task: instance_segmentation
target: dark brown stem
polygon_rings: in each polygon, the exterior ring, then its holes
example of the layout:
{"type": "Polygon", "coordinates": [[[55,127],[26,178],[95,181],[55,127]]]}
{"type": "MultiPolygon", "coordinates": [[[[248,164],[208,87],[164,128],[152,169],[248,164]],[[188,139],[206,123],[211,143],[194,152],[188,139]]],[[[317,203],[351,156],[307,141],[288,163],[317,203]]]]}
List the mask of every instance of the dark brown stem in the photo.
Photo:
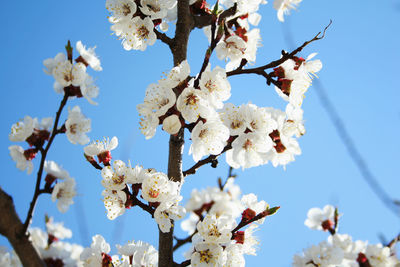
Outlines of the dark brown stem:
{"type": "Polygon", "coordinates": [[[135,197],[133,197],[132,196],[131,201],[132,206],[138,206],[149,213],[153,218],[154,216],[154,209],[148,205],[145,204],[135,197]]]}
{"type": "Polygon", "coordinates": [[[157,39],[161,40],[162,42],[166,44],[170,47],[171,47],[173,43],[173,39],[169,38],[166,34],[162,33],[155,29],[154,30],[154,31],[156,35],[157,39]]]}
{"type": "Polygon", "coordinates": [[[182,267],[189,266],[191,264],[191,260],[187,260],[179,264],[175,263],[174,264],[173,266],[176,267],[182,267]]]}
{"type": "Polygon", "coordinates": [[[6,237],[9,241],[13,247],[19,258],[23,266],[44,267],[45,263],[41,259],[38,254],[36,250],[29,239],[28,235],[25,235],[24,226],[16,213],[12,197],[2,190],[0,186],[0,209],[2,213],[0,217],[0,234],[6,237]]]}
{"type": "MultiPolygon", "coordinates": [[[[208,15],[197,16],[193,16],[194,23],[194,27],[198,28],[202,28],[211,25],[213,20],[213,15],[211,14],[206,14],[208,15]]],[[[219,16],[219,20],[221,21],[227,18],[228,17],[235,15],[235,14],[237,10],[237,5],[235,2],[234,6],[231,7],[222,12],[219,16]]]]}
{"type": "Polygon", "coordinates": [[[216,155],[211,155],[204,159],[199,161],[190,168],[183,172],[183,176],[186,177],[186,176],[191,174],[195,174],[198,168],[209,163],[211,163],[217,159],[217,158],[228,150],[232,148],[231,144],[228,144],[223,150],[220,154],[216,155]]]}
{"type": "Polygon", "coordinates": [[[58,127],[58,123],[63,109],[67,102],[68,98],[69,97],[67,93],[65,93],[58,110],[56,114],[56,116],[53,127],[51,135],[47,144],[44,150],[40,150],[41,152],[41,159],[39,169],[37,175],[36,184],[35,188],[34,195],[30,204],[30,207],[28,211],[27,216],[24,223],[21,234],[25,234],[28,228],[31,221],[36,203],[38,198],[41,193],[40,189],[40,185],[47,153],[55,137],[59,132],[57,128],[58,127]]]}
{"type": "Polygon", "coordinates": [[[191,242],[193,236],[197,233],[197,228],[196,231],[194,233],[187,237],[183,239],[181,239],[175,238],[176,242],[177,241],[175,245],[173,247],[173,251],[177,250],[180,247],[190,242],[191,242]]]}
{"type": "Polygon", "coordinates": [[[278,60],[273,61],[263,66],[258,67],[254,68],[246,69],[239,68],[235,70],[228,72],[227,71],[227,76],[231,76],[241,74],[248,74],[250,73],[262,75],[268,79],[267,77],[269,76],[265,71],[266,69],[273,68],[277,67],[283,63],[287,60],[294,57],[297,53],[301,52],[307,45],[315,41],[323,39],[325,35],[326,30],[328,29],[332,22],[331,20],[330,22],[325,28],[322,32],[320,32],[314,36],[315,37],[310,40],[305,42],[300,46],[291,52],[289,53],[283,53],[283,56],[278,60]],[[262,73],[264,72],[265,74],[262,73]]]}
{"type": "MultiPolygon", "coordinates": [[[[194,23],[189,8],[189,0],[179,0],[177,10],[177,21],[176,25],[175,36],[170,46],[171,51],[173,55],[174,66],[178,66],[183,61],[187,59],[187,47],[190,33],[194,23]]],[[[175,181],[180,182],[183,180],[182,169],[182,157],[184,141],[184,129],[182,128],[176,136],[172,135],[170,137],[169,144],[168,175],[169,179],[175,181]]],[[[170,232],[164,233],[159,229],[159,256],[158,261],[159,267],[170,267],[174,265],[173,258],[173,227],[171,227],[170,232]]]]}

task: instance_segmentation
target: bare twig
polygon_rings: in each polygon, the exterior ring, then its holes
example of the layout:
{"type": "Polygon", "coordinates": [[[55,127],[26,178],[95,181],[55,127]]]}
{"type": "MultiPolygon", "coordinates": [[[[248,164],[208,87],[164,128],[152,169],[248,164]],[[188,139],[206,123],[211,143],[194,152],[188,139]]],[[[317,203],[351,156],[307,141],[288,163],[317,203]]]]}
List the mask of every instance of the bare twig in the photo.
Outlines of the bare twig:
{"type": "Polygon", "coordinates": [[[211,155],[204,159],[199,161],[190,168],[183,172],[183,176],[186,177],[187,175],[194,174],[196,173],[197,169],[206,164],[211,163],[217,159],[217,158],[228,150],[232,148],[231,144],[228,144],[223,150],[220,154],[216,155],[211,155]]]}
{"type": "Polygon", "coordinates": [[[176,267],[182,267],[189,266],[191,264],[191,260],[187,260],[179,264],[175,263],[174,264],[173,266],[176,267]]]}
{"type": "Polygon", "coordinates": [[[310,40],[305,42],[300,46],[291,52],[287,53],[283,51],[282,56],[279,60],[276,60],[269,63],[265,65],[259,67],[246,69],[239,68],[229,72],[227,72],[227,76],[231,76],[241,74],[248,74],[252,73],[255,74],[262,75],[266,78],[272,80],[266,72],[265,74],[265,70],[270,68],[274,68],[280,65],[286,61],[287,60],[294,57],[297,53],[301,52],[306,46],[315,41],[323,39],[326,31],[330,26],[332,22],[331,20],[330,22],[325,28],[322,33],[320,32],[314,36],[315,37],[310,40]]]}
{"type": "Polygon", "coordinates": [[[176,243],[173,247],[173,251],[177,250],[180,247],[190,242],[191,242],[193,236],[197,233],[197,228],[196,231],[194,233],[187,237],[183,239],[179,239],[175,237],[173,238],[177,241],[176,243]]]}
{"type": "Polygon", "coordinates": [[[387,247],[391,248],[398,242],[400,242],[400,234],[397,235],[397,236],[390,241],[387,245],[387,247]]]}
{"type": "Polygon", "coordinates": [[[58,123],[61,115],[62,110],[66,104],[69,96],[67,93],[65,93],[58,110],[56,114],[56,116],[53,127],[51,135],[47,144],[44,150],[41,149],[41,159],[39,169],[37,175],[36,184],[35,188],[34,195],[30,204],[30,207],[28,211],[27,216],[24,223],[24,227],[22,228],[23,232],[22,235],[26,232],[28,228],[32,218],[35,205],[40,194],[44,192],[40,190],[40,185],[45,162],[47,154],[55,137],[59,132],[57,128],[58,127],[58,123]]]}

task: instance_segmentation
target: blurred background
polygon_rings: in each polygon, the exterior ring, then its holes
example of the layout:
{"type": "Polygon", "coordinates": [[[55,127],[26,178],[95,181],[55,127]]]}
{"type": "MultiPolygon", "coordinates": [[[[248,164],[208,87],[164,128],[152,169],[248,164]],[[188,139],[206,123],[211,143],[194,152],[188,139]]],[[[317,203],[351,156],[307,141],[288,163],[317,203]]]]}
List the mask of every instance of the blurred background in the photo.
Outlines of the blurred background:
{"type": "MultiPolygon", "coordinates": [[[[333,22],[324,39],[311,44],[303,51],[302,56],[318,51],[317,58],[323,62],[323,68],[307,93],[303,103],[306,135],[298,139],[303,153],[285,169],[268,165],[234,172],[244,194],[253,193],[273,206],[281,206],[279,212],[268,219],[256,234],[260,242],[257,257],[246,256],[246,266],[290,266],[294,254],[327,238],[328,234],[308,229],[304,224],[308,209],[329,204],[337,206],[342,215],[339,232],[352,235],[354,240],[367,240],[371,243],[388,242],[400,232],[399,208],[392,202],[400,198],[400,138],[399,72],[400,52],[400,0],[376,1],[351,1],[305,0],[282,23],[278,21],[271,2],[260,8],[262,45],[258,50],[256,67],[279,58],[282,49],[291,50],[313,37],[332,20],[333,22]]],[[[13,196],[18,214],[24,220],[33,194],[39,160],[34,160],[35,171],[30,175],[18,170],[8,153],[8,147],[13,144],[8,139],[11,125],[27,115],[40,118],[54,116],[62,97],[53,91],[53,78],[43,73],[43,60],[64,51],[64,46],[69,39],[74,45],[79,39],[88,46],[97,46],[96,51],[102,62],[103,72],[90,72],[100,89],[99,106],[91,106],[84,98],[68,101],[69,108],[79,104],[83,113],[92,120],[91,139],[118,136],[121,145],[112,153],[114,159],[120,159],[166,172],[167,166],[169,136],[159,128],[154,138],[147,141],[139,130],[139,117],[135,106],[143,101],[145,90],[149,84],[157,81],[172,68],[172,57],[166,45],[159,42],[144,51],[125,51],[111,31],[104,0],[40,1],[5,1],[2,6],[4,12],[0,19],[3,26],[0,48],[0,76],[2,96],[0,100],[0,160],[3,172],[0,185],[7,193],[13,196]]],[[[75,233],[71,241],[89,247],[93,235],[102,234],[116,253],[115,244],[123,244],[130,240],[142,240],[157,247],[158,233],[157,225],[148,214],[137,208],[129,210],[122,216],[113,221],[107,219],[101,195],[100,173],[83,159],[83,146],[70,144],[63,135],[57,136],[47,157],[63,166],[77,182],[78,195],[67,213],[61,214],[48,195],[42,195],[37,203],[32,226],[43,228],[45,213],[62,222],[75,233]]],[[[230,102],[237,104],[251,102],[259,106],[270,106],[283,109],[286,104],[263,79],[254,75],[231,77],[232,95],[230,102]]],[[[182,193],[186,202],[193,188],[200,189],[217,185],[217,177],[225,178],[229,170],[223,155],[217,169],[206,166],[187,178],[182,193]]],[[[195,30],[190,37],[188,59],[193,75],[199,72],[208,41],[201,30],[195,30]]],[[[184,170],[194,164],[192,157],[188,156],[189,140],[185,144],[184,170]]],[[[177,237],[187,237],[176,222],[177,237]]],[[[176,262],[182,260],[185,247],[175,255],[176,262]]],[[[0,245],[10,246],[4,237],[0,237],[0,245]]],[[[66,120],[67,110],[63,110],[62,121],[66,120]]],[[[224,65],[214,58],[212,64],[224,65]]]]}

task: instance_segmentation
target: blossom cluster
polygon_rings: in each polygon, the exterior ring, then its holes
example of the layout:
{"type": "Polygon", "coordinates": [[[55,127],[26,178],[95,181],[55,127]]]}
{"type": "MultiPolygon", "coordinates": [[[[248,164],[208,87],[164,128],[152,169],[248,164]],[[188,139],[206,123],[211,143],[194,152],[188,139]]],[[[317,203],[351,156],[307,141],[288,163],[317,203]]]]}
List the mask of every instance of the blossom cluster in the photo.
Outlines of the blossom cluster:
{"type": "MultiPolygon", "coordinates": [[[[110,246],[101,235],[95,235],[92,239],[91,247],[85,248],[77,244],[61,241],[72,237],[72,231],[64,227],[62,223],[54,223],[52,218],[46,218],[46,232],[39,228],[29,228],[30,240],[34,248],[47,266],[82,267],[98,267],[105,266],[124,267],[139,266],[154,267],[158,266],[158,251],[152,246],[141,241],[133,242],[129,242],[124,245],[116,245],[119,255],[110,255],[110,246]]],[[[13,250],[10,254],[5,248],[0,247],[0,266],[15,267],[22,267],[20,260],[13,250]]]]}
{"type": "Polygon", "coordinates": [[[129,50],[144,50],[155,43],[156,39],[154,28],[159,25],[160,29],[165,31],[169,28],[165,21],[175,20],[177,11],[176,6],[178,1],[174,0],[159,1],[153,0],[142,0],[138,1],[130,0],[106,0],[106,9],[111,13],[109,20],[112,24],[111,30],[121,39],[124,49],[129,50]]]}
{"type": "Polygon", "coordinates": [[[185,207],[190,214],[189,218],[183,221],[181,224],[182,229],[188,232],[192,237],[192,246],[184,255],[191,260],[191,266],[224,266],[239,267],[245,265],[244,254],[251,255],[256,255],[256,248],[258,242],[252,233],[264,222],[266,216],[274,214],[265,201],[258,201],[254,194],[243,195],[240,199],[241,193],[239,186],[234,184],[234,178],[230,177],[223,187],[210,187],[201,191],[193,190],[190,198],[185,207]],[[239,229],[245,225],[249,225],[244,231],[239,229]],[[237,221],[240,218],[239,228],[237,221]]]}
{"type": "Polygon", "coordinates": [[[100,173],[102,177],[101,183],[105,188],[102,193],[104,204],[107,210],[107,216],[111,221],[124,213],[126,208],[137,205],[139,191],[142,199],[148,202],[148,206],[154,214],[154,217],[159,226],[160,230],[164,232],[169,232],[172,226],[171,219],[176,220],[182,218],[185,214],[185,209],[178,205],[182,198],[180,195],[181,184],[168,179],[167,175],[152,169],[146,169],[138,165],[132,168],[131,163],[127,164],[120,160],[113,161],[111,166],[111,151],[117,147],[118,143],[118,139],[114,136],[111,140],[107,139],[103,141],[96,141],[84,148],[86,157],[93,162],[96,155],[99,163],[105,164],[100,173]]]}
{"type": "Polygon", "coordinates": [[[345,267],[362,267],[366,266],[377,267],[394,267],[400,265],[400,261],[395,255],[393,248],[390,244],[385,246],[381,244],[368,244],[368,242],[359,240],[353,241],[350,235],[337,233],[338,214],[334,207],[327,205],[322,210],[318,208],[312,208],[308,213],[308,217],[305,222],[305,225],[312,229],[327,231],[331,231],[331,235],[328,240],[312,246],[305,250],[300,254],[293,256],[293,267],[310,267],[314,266],[329,267],[334,267],[338,266],[345,267]]]}
{"type": "Polygon", "coordinates": [[[228,164],[235,168],[248,168],[272,162],[274,166],[285,165],[294,160],[294,155],[299,155],[301,151],[296,138],[304,134],[303,113],[301,106],[304,94],[311,83],[310,73],[318,72],[322,66],[320,60],[308,61],[295,57],[286,61],[274,70],[273,74],[280,78],[276,81],[282,86],[277,89],[280,96],[289,102],[285,112],[273,108],[259,107],[250,103],[239,106],[223,102],[230,98],[231,87],[224,69],[216,67],[212,70],[210,65],[200,74],[195,77],[190,76],[190,67],[186,60],[171,70],[167,76],[156,83],[148,86],[144,102],[136,107],[142,117],[140,124],[142,132],[147,139],[153,137],[159,124],[162,124],[164,130],[170,134],[176,134],[183,128],[190,129],[192,142],[189,152],[196,162],[208,155],[219,155],[227,150],[226,159],[228,164]]]}
{"type": "MultiPolygon", "coordinates": [[[[143,51],[149,46],[153,45],[157,38],[156,30],[157,26],[161,31],[167,31],[169,27],[168,22],[175,22],[177,18],[177,0],[167,0],[163,1],[155,0],[106,0],[106,7],[110,14],[108,18],[110,23],[112,23],[111,29],[122,42],[124,49],[129,50],[139,50],[143,51]]],[[[221,59],[229,58],[231,61],[228,68],[232,69],[240,64],[242,58],[250,62],[254,62],[260,38],[259,29],[254,29],[249,32],[249,23],[256,26],[260,23],[261,15],[257,13],[260,4],[265,4],[268,2],[264,0],[241,1],[243,0],[227,0],[219,1],[219,5],[212,7],[204,0],[189,0],[190,11],[193,16],[205,16],[215,13],[219,14],[223,12],[223,8],[231,8],[236,4],[236,11],[234,15],[230,17],[229,23],[226,26],[223,41],[219,43],[217,49],[218,57],[221,59]]],[[[302,0],[275,0],[273,6],[277,11],[278,20],[284,21],[283,14],[289,14],[289,9],[294,9],[302,0]]],[[[206,27],[207,36],[210,38],[210,27],[206,27]]]]}

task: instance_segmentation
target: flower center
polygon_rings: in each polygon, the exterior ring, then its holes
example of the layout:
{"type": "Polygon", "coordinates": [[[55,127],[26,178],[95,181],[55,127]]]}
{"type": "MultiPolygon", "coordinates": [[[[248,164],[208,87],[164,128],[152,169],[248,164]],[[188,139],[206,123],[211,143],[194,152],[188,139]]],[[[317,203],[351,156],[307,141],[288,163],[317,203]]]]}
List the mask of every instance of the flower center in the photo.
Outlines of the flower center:
{"type": "Polygon", "coordinates": [[[143,25],[137,29],[137,35],[141,41],[142,40],[147,39],[149,34],[149,30],[143,25]]]}
{"type": "Polygon", "coordinates": [[[221,234],[218,230],[217,226],[216,225],[212,225],[211,229],[210,229],[208,234],[209,236],[213,236],[217,237],[221,236],[221,234]]]}
{"type": "Polygon", "coordinates": [[[208,248],[207,250],[203,251],[199,251],[200,257],[200,262],[204,262],[209,263],[212,258],[212,254],[208,248]]]}
{"type": "Polygon", "coordinates": [[[197,96],[196,96],[193,94],[189,94],[186,98],[186,105],[194,105],[196,104],[198,100],[197,96]]]}

